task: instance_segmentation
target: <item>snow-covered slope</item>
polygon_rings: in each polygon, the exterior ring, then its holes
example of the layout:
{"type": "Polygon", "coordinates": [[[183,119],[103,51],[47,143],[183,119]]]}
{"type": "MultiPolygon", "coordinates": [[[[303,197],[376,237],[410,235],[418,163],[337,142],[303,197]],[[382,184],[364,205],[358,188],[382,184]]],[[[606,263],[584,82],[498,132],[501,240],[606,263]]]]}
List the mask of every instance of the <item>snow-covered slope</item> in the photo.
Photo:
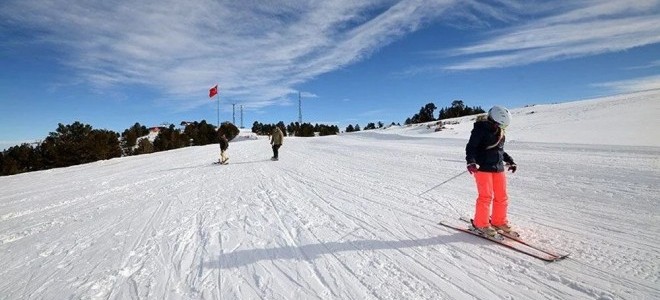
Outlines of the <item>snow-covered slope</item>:
{"type": "Polygon", "coordinates": [[[270,147],[266,138],[229,143],[230,165],[211,165],[217,158],[217,145],[186,148],[149,155],[113,159],[74,167],[0,177],[0,298],[7,299],[656,299],[660,298],[659,191],[659,149],[651,134],[627,135],[632,131],[598,127],[618,116],[616,124],[638,129],[656,128],[659,120],[643,113],[657,110],[658,92],[514,110],[514,125],[509,128],[507,150],[520,166],[517,173],[509,175],[510,219],[526,239],[572,255],[568,260],[547,264],[484,240],[435,225],[440,220],[451,220],[472,214],[475,192],[473,179],[464,172],[464,147],[471,124],[464,122],[440,133],[412,132],[412,127],[315,138],[285,138],[278,163],[270,161],[270,147]],[[581,122],[569,123],[568,107],[579,113],[581,122]]]}
{"type": "MultiPolygon", "coordinates": [[[[243,128],[244,129],[240,129],[240,133],[235,137],[233,138],[231,142],[237,142],[249,140],[256,140],[260,138],[259,136],[251,131],[251,129],[247,129],[243,128]]],[[[264,139],[268,137],[260,137],[264,139]]]]}
{"type": "MultiPolygon", "coordinates": [[[[656,132],[660,124],[660,89],[635,93],[557,104],[534,105],[522,108],[512,108],[513,121],[507,130],[507,141],[584,144],[648,146],[660,147],[660,135],[656,132]]],[[[454,138],[468,139],[475,116],[465,117],[445,120],[444,129],[436,132],[437,122],[404,126],[372,131],[373,132],[414,136],[422,135],[431,137],[454,138]]]]}

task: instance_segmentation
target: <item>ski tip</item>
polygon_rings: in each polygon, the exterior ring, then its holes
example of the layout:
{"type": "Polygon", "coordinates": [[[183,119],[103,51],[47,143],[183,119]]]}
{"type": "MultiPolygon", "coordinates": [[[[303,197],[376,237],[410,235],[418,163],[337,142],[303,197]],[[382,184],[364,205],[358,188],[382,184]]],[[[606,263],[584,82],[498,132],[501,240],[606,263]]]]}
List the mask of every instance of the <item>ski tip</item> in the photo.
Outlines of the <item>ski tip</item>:
{"type": "Polygon", "coordinates": [[[566,254],[562,255],[554,256],[552,257],[547,259],[543,259],[549,263],[553,262],[557,262],[565,259],[569,257],[569,254],[566,254]]]}

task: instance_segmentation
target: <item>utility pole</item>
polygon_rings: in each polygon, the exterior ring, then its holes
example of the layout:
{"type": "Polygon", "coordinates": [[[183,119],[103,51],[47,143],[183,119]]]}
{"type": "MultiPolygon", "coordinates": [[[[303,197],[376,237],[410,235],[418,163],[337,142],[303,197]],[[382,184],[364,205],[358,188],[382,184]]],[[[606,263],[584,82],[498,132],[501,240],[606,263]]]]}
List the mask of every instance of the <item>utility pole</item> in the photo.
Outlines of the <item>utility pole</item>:
{"type": "Polygon", "coordinates": [[[244,128],[243,123],[243,105],[240,105],[240,117],[241,121],[240,126],[241,129],[244,128]]]}
{"type": "Polygon", "coordinates": [[[302,125],[302,110],[301,105],[302,107],[301,102],[301,94],[299,90],[299,124],[302,125]]]}
{"type": "Polygon", "coordinates": [[[236,124],[235,119],[235,107],[236,103],[232,103],[232,124],[236,125],[234,124],[236,124]]]}

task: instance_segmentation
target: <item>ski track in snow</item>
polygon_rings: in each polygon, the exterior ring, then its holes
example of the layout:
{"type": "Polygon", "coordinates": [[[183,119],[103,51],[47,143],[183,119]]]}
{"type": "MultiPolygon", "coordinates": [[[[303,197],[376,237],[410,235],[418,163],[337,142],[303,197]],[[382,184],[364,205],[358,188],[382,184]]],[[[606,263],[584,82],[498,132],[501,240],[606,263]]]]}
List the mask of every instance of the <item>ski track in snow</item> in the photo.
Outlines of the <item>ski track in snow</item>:
{"type": "Polygon", "coordinates": [[[437,221],[471,214],[474,195],[472,180],[466,173],[420,196],[436,184],[463,172],[462,151],[464,140],[406,139],[384,143],[368,136],[352,135],[314,139],[287,138],[279,163],[257,159],[270,155],[265,140],[232,143],[232,165],[211,166],[216,150],[212,145],[2,178],[3,185],[12,187],[2,194],[0,246],[3,252],[0,293],[9,298],[78,298],[227,299],[236,298],[377,299],[536,298],[637,299],[658,297],[658,246],[654,239],[658,231],[656,202],[658,173],[652,167],[658,150],[621,149],[512,143],[507,151],[515,153],[520,172],[509,176],[512,219],[527,239],[572,254],[568,260],[547,264],[473,237],[436,226],[437,221]],[[613,164],[595,163],[603,157],[616,155],[613,164]],[[36,183],[52,180],[53,184],[25,184],[24,178],[36,183]]]}
{"type": "Polygon", "coordinates": [[[474,181],[464,170],[464,139],[392,137],[368,132],[321,138],[286,138],[279,162],[269,162],[270,148],[266,139],[230,143],[231,164],[224,166],[211,165],[217,154],[217,145],[201,146],[0,178],[0,299],[465,299],[660,299],[660,259],[658,202],[660,175],[657,168],[660,148],[508,142],[507,149],[519,165],[518,173],[509,175],[510,219],[527,240],[570,255],[565,261],[546,263],[478,238],[436,225],[439,220],[452,220],[472,214],[475,195],[474,181]]]}

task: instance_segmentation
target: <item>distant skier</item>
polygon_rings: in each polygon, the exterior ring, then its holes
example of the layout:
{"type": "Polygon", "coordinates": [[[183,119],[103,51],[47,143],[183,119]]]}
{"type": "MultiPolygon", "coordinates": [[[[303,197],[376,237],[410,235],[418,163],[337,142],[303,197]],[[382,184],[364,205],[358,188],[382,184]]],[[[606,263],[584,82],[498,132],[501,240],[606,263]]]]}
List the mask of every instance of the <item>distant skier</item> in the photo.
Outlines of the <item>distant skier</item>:
{"type": "Polygon", "coordinates": [[[509,171],[515,172],[517,167],[512,158],[504,151],[505,135],[505,128],[510,124],[511,114],[505,107],[495,106],[489,110],[487,120],[475,122],[469,141],[466,146],[466,153],[467,169],[470,174],[474,174],[477,186],[478,194],[473,224],[476,230],[487,236],[496,236],[498,230],[508,233],[512,231],[507,219],[508,197],[504,161],[509,171]],[[491,213],[491,202],[492,204],[492,216],[491,213]]]}
{"type": "Polygon", "coordinates": [[[272,132],[271,136],[271,140],[270,142],[272,146],[273,154],[273,158],[272,156],[271,160],[278,160],[278,151],[281,146],[283,142],[283,133],[280,129],[279,127],[275,126],[275,127],[272,132]]]}
{"type": "Polygon", "coordinates": [[[221,130],[219,130],[218,133],[220,149],[221,149],[220,158],[218,162],[221,164],[227,164],[228,159],[229,159],[227,155],[228,143],[228,139],[226,138],[226,134],[221,130]]]}

